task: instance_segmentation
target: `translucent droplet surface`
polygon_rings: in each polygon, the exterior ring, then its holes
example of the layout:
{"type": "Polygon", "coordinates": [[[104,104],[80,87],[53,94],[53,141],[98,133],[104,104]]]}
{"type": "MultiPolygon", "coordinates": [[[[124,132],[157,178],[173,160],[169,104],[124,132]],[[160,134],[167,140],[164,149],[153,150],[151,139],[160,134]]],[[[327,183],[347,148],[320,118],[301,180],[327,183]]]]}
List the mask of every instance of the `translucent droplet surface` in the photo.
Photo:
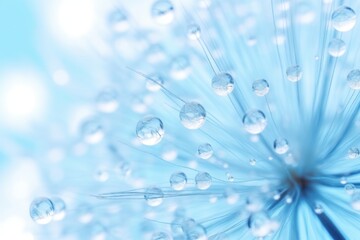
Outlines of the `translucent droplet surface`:
{"type": "Polygon", "coordinates": [[[254,93],[258,96],[264,96],[268,94],[269,90],[269,86],[268,82],[264,79],[258,79],[260,80],[255,80],[252,85],[252,89],[254,93]]]}
{"type": "Polygon", "coordinates": [[[209,143],[206,143],[199,145],[198,150],[198,156],[203,159],[208,159],[213,156],[213,151],[212,147],[209,143]]]}
{"type": "Polygon", "coordinates": [[[161,189],[154,187],[152,188],[148,188],[145,193],[144,195],[144,199],[146,200],[148,205],[154,207],[159,206],[163,201],[164,194],[163,193],[161,189]]]}
{"type": "Polygon", "coordinates": [[[251,214],[248,220],[248,225],[250,229],[253,236],[256,237],[261,238],[265,237],[273,232],[277,229],[278,229],[279,225],[277,222],[271,220],[265,212],[261,211],[251,214]]]}
{"type": "Polygon", "coordinates": [[[292,82],[296,82],[302,79],[303,73],[302,68],[298,65],[294,65],[296,66],[292,66],[288,67],[286,71],[287,79],[292,82]]]}
{"type": "Polygon", "coordinates": [[[66,205],[64,201],[60,198],[52,198],[51,200],[54,206],[54,209],[53,220],[58,221],[63,220],[66,214],[66,205]]]}
{"type": "Polygon", "coordinates": [[[171,240],[170,236],[167,233],[163,232],[157,232],[159,233],[154,233],[151,238],[151,240],[171,240]]]}
{"type": "Polygon", "coordinates": [[[194,24],[190,24],[188,27],[187,35],[190,40],[196,40],[200,39],[201,35],[201,29],[199,25],[192,23],[194,24]]]}
{"type": "Polygon", "coordinates": [[[118,95],[116,91],[111,89],[109,90],[107,90],[100,92],[96,99],[96,106],[99,111],[106,113],[111,113],[117,110],[119,104],[118,103],[118,95]]]}
{"type": "Polygon", "coordinates": [[[354,210],[360,211],[360,192],[356,192],[352,195],[351,200],[351,205],[354,210]]]}
{"type": "Polygon", "coordinates": [[[348,152],[348,158],[351,159],[355,159],[360,157],[360,150],[358,148],[354,147],[353,147],[349,149],[348,152]]]}
{"type": "Polygon", "coordinates": [[[211,186],[212,182],[212,178],[210,174],[206,172],[199,172],[195,177],[195,181],[197,188],[201,190],[205,190],[209,188],[211,186]]]}
{"type": "Polygon", "coordinates": [[[356,14],[352,8],[345,6],[341,6],[333,12],[331,17],[332,25],[337,31],[344,32],[351,31],[349,30],[353,29],[356,23],[356,14]]]}
{"type": "Polygon", "coordinates": [[[208,240],[207,233],[206,235],[206,230],[202,225],[198,224],[197,224],[193,227],[188,229],[186,233],[187,238],[185,239],[190,240],[208,240]]]}
{"type": "Polygon", "coordinates": [[[351,71],[350,71],[347,76],[347,83],[349,87],[355,90],[360,90],[360,71],[359,69],[355,69],[351,71]]]}
{"type": "Polygon", "coordinates": [[[328,52],[331,56],[335,57],[339,57],[343,55],[345,53],[346,49],[346,45],[344,41],[340,39],[335,38],[330,41],[328,47],[328,52]]]}
{"type": "Polygon", "coordinates": [[[95,119],[90,119],[84,122],[83,123],[81,127],[81,132],[84,139],[87,143],[91,144],[95,144],[100,142],[104,137],[104,132],[102,127],[100,123],[97,119],[93,118],[95,119]]]}
{"type": "Polygon", "coordinates": [[[201,127],[202,127],[205,122],[206,116],[206,112],[204,108],[201,104],[195,102],[192,102],[184,104],[180,111],[179,116],[181,122],[183,126],[189,129],[197,129],[201,127]]]}
{"type": "Polygon", "coordinates": [[[175,15],[174,14],[174,8],[173,4],[169,1],[165,0],[159,0],[153,3],[151,10],[151,14],[156,23],[163,25],[165,25],[170,24],[173,20],[175,15]]]}
{"type": "Polygon", "coordinates": [[[212,87],[215,93],[220,96],[226,96],[233,91],[234,85],[234,81],[232,76],[228,73],[218,73],[220,74],[216,74],[212,79],[212,87]]]}
{"type": "Polygon", "coordinates": [[[344,185],[348,183],[347,177],[344,176],[340,178],[340,183],[344,185]]]}
{"type": "Polygon", "coordinates": [[[289,147],[287,139],[283,138],[279,138],[275,140],[273,146],[276,153],[281,154],[285,154],[287,151],[288,153],[289,147]]]}
{"type": "Polygon", "coordinates": [[[186,187],[187,181],[187,177],[185,173],[181,172],[175,172],[177,173],[173,173],[170,178],[170,184],[173,189],[178,191],[182,190],[186,187]]]}
{"type": "Polygon", "coordinates": [[[154,74],[154,75],[149,76],[149,80],[148,78],[146,82],[146,87],[149,91],[153,91],[154,92],[159,91],[162,87],[163,83],[164,85],[164,80],[162,76],[154,74]]]}
{"type": "Polygon", "coordinates": [[[164,127],[162,122],[159,118],[153,117],[148,117],[141,120],[139,121],[136,127],[136,134],[141,143],[145,145],[151,146],[156,144],[160,142],[164,135],[164,127]]]}
{"type": "Polygon", "coordinates": [[[258,134],[262,132],[266,127],[267,125],[267,121],[265,115],[262,111],[258,110],[253,110],[248,112],[244,115],[244,116],[242,120],[245,130],[249,133],[254,134],[258,134]]]}
{"type": "Polygon", "coordinates": [[[32,201],[29,211],[30,212],[30,216],[33,220],[35,222],[39,224],[47,224],[51,222],[53,218],[54,212],[54,206],[51,200],[47,198],[37,198],[32,201]]]}
{"type": "Polygon", "coordinates": [[[353,195],[354,194],[356,190],[356,186],[353,184],[349,183],[345,185],[344,188],[345,192],[349,195],[353,195]]]}

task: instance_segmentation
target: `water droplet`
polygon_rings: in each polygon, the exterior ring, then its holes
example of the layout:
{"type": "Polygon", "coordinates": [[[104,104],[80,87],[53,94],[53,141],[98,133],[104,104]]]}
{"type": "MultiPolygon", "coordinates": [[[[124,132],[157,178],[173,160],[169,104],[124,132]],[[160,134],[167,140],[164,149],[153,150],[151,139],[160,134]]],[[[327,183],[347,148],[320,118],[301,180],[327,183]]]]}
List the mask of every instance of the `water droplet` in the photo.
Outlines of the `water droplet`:
{"type": "Polygon", "coordinates": [[[347,83],[349,87],[355,90],[360,90],[360,71],[359,69],[355,69],[351,71],[350,71],[348,75],[347,76],[347,83]]]}
{"type": "Polygon", "coordinates": [[[317,203],[316,203],[314,208],[314,212],[317,214],[321,214],[325,211],[324,210],[321,204],[317,203]]]}
{"type": "Polygon", "coordinates": [[[211,186],[212,182],[212,178],[210,174],[206,172],[199,172],[196,176],[195,178],[195,182],[198,189],[202,190],[206,190],[207,189],[211,186]]]}
{"type": "Polygon", "coordinates": [[[354,194],[356,190],[356,186],[353,184],[349,183],[345,185],[344,188],[345,192],[349,195],[353,195],[354,194]]]}
{"type": "Polygon", "coordinates": [[[141,120],[139,121],[136,127],[136,134],[138,138],[142,144],[151,146],[156,144],[160,142],[164,135],[164,130],[162,121],[158,118],[154,117],[148,117],[141,120]]]}
{"type": "Polygon", "coordinates": [[[148,188],[145,193],[144,195],[144,199],[146,200],[148,205],[154,207],[159,206],[163,201],[164,194],[163,193],[161,189],[154,187],[152,188],[148,188]]]}
{"type": "Polygon", "coordinates": [[[264,79],[258,79],[260,80],[255,80],[252,85],[252,89],[254,93],[258,96],[264,96],[268,94],[269,90],[269,86],[268,82],[264,79]]]}
{"type": "Polygon", "coordinates": [[[234,81],[232,76],[228,73],[218,73],[220,74],[216,74],[212,79],[212,87],[215,93],[220,96],[226,96],[233,91],[234,85],[234,81]]]}
{"type": "Polygon", "coordinates": [[[294,65],[296,66],[292,66],[288,67],[286,71],[287,79],[292,82],[296,82],[302,79],[303,73],[302,68],[298,65],[294,65]]]}
{"type": "Polygon", "coordinates": [[[163,25],[165,25],[170,24],[173,20],[175,15],[174,14],[174,9],[173,5],[170,1],[164,0],[160,0],[153,3],[155,4],[152,5],[151,12],[152,16],[156,23],[163,25]]]}
{"type": "Polygon", "coordinates": [[[47,198],[37,198],[32,201],[32,202],[29,209],[31,218],[37,223],[40,224],[48,224],[52,220],[54,213],[54,206],[51,200],[47,198]]]}
{"type": "Polygon", "coordinates": [[[354,210],[360,211],[360,192],[356,192],[352,195],[351,200],[351,205],[354,210]]]}
{"type": "Polygon", "coordinates": [[[260,195],[254,194],[252,194],[248,196],[246,200],[246,209],[250,212],[258,212],[263,209],[264,205],[264,200],[260,195]]]}
{"type": "Polygon", "coordinates": [[[195,225],[195,226],[189,229],[186,233],[187,239],[190,240],[207,240],[208,238],[206,234],[206,230],[202,225],[198,224],[195,225]]]}
{"type": "Polygon", "coordinates": [[[289,149],[289,147],[287,139],[283,138],[279,138],[275,140],[273,146],[276,153],[281,154],[285,154],[289,149]]]}
{"type": "Polygon", "coordinates": [[[251,214],[248,220],[248,226],[251,230],[251,233],[256,237],[261,238],[265,237],[274,231],[280,226],[277,222],[271,220],[265,212],[261,211],[251,214]]]}
{"type": "Polygon", "coordinates": [[[192,102],[184,104],[180,111],[179,116],[180,119],[183,126],[189,129],[197,129],[201,127],[202,127],[205,122],[206,116],[206,112],[203,106],[198,103],[194,102],[192,102]]]}
{"type": "Polygon", "coordinates": [[[149,91],[153,91],[154,92],[159,91],[162,87],[163,83],[164,85],[164,80],[162,76],[154,74],[154,75],[149,76],[146,82],[146,87],[149,91]]]}
{"type": "Polygon", "coordinates": [[[166,233],[164,232],[157,232],[159,233],[154,233],[152,236],[151,240],[171,240],[170,236],[166,233]]]}
{"type": "Polygon", "coordinates": [[[350,31],[355,26],[356,22],[356,14],[352,8],[345,6],[341,6],[332,13],[332,18],[331,16],[333,26],[337,31],[344,32],[350,31]]]}
{"type": "Polygon", "coordinates": [[[187,183],[187,176],[182,172],[176,172],[178,173],[173,173],[170,178],[170,184],[173,189],[179,191],[184,189],[187,183]]]}
{"type": "Polygon", "coordinates": [[[104,132],[102,127],[100,123],[97,119],[91,119],[84,122],[83,123],[81,127],[81,132],[83,137],[86,142],[90,144],[94,144],[98,143],[102,140],[104,136],[104,132]]]}
{"type": "Polygon", "coordinates": [[[243,118],[242,121],[244,125],[245,130],[249,133],[254,134],[258,134],[262,132],[265,128],[267,124],[267,121],[265,116],[264,113],[259,110],[253,110],[246,113],[243,118]]]}
{"type": "Polygon", "coordinates": [[[196,40],[200,39],[201,35],[201,29],[199,25],[195,24],[190,24],[188,27],[187,35],[190,40],[196,40]]]}
{"type": "Polygon", "coordinates": [[[170,73],[171,77],[177,80],[182,80],[187,78],[191,71],[189,59],[187,57],[183,56],[179,56],[175,58],[172,61],[170,69],[170,73]]]}
{"type": "Polygon", "coordinates": [[[100,92],[96,99],[96,106],[99,111],[106,113],[111,113],[115,111],[118,107],[118,99],[117,101],[118,96],[117,92],[114,90],[107,90],[100,92]]]}
{"type": "Polygon", "coordinates": [[[211,145],[208,143],[203,144],[199,145],[198,150],[198,156],[201,158],[206,160],[207,159],[211,158],[213,154],[213,150],[211,145]]]}
{"type": "Polygon", "coordinates": [[[359,158],[360,154],[360,150],[358,148],[354,147],[353,147],[349,149],[348,152],[348,158],[350,159],[354,159],[359,158]]]}
{"type": "Polygon", "coordinates": [[[64,201],[60,198],[52,198],[51,200],[54,206],[54,213],[53,218],[55,221],[59,221],[63,219],[65,219],[64,218],[66,214],[66,205],[64,201]]]}
{"type": "Polygon", "coordinates": [[[233,182],[235,180],[234,176],[230,173],[226,173],[227,180],[230,182],[233,182]]]}
{"type": "Polygon", "coordinates": [[[293,198],[292,197],[288,195],[288,196],[285,197],[285,201],[287,204],[291,204],[293,202],[293,198]]]}
{"type": "Polygon", "coordinates": [[[249,159],[249,163],[251,166],[255,166],[257,161],[255,160],[257,159],[249,159]]]}
{"type": "Polygon", "coordinates": [[[335,57],[339,57],[343,55],[345,53],[346,49],[346,45],[344,41],[340,39],[335,38],[330,41],[328,47],[328,52],[331,56],[335,57]]]}

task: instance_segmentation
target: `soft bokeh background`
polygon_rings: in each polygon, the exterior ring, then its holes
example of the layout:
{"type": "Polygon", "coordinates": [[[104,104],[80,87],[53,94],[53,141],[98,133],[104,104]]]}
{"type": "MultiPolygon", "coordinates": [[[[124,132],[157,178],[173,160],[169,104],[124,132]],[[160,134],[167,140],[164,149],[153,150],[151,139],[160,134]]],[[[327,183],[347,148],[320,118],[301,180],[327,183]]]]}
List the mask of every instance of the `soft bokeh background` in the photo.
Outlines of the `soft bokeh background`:
{"type": "MultiPolygon", "coordinates": [[[[29,205],[34,197],[47,193],[54,186],[46,182],[63,177],[63,172],[51,172],[48,164],[60,161],[66,157],[63,144],[76,135],[79,120],[91,112],[91,102],[98,89],[109,84],[112,79],[104,75],[102,62],[97,62],[93,49],[98,48],[108,52],[100,34],[104,31],[106,12],[120,2],[110,1],[55,0],[57,1],[6,0],[0,2],[0,172],[1,176],[0,239],[25,240],[37,239],[32,233],[38,227],[30,218],[28,212],[29,205]]],[[[149,25],[149,17],[148,7],[151,1],[135,1],[128,5],[128,9],[138,16],[140,24],[149,25]]]]}

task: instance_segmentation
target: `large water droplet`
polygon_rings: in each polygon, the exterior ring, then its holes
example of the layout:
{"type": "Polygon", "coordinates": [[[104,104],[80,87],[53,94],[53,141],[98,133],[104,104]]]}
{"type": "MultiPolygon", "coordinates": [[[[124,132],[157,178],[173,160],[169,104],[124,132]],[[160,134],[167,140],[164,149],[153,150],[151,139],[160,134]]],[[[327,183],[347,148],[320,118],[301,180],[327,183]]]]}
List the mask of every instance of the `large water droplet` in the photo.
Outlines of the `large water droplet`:
{"type": "Polygon", "coordinates": [[[220,96],[226,96],[233,91],[234,85],[234,81],[232,76],[228,73],[218,73],[220,74],[216,74],[212,79],[212,87],[215,93],[220,96]]]}
{"type": "Polygon", "coordinates": [[[201,104],[195,102],[192,102],[184,104],[180,111],[179,116],[180,119],[183,126],[189,129],[197,129],[201,127],[205,122],[206,116],[206,112],[204,108],[201,104]]]}
{"type": "Polygon", "coordinates": [[[262,132],[265,128],[267,124],[267,121],[265,116],[264,113],[259,110],[254,110],[247,112],[244,116],[242,121],[244,125],[245,130],[250,133],[253,134],[258,134],[262,132]]]}
{"type": "Polygon", "coordinates": [[[342,6],[340,7],[334,11],[331,18],[333,27],[338,31],[342,32],[346,32],[352,30],[356,23],[356,14],[352,8],[346,6],[342,6]]]}
{"type": "Polygon", "coordinates": [[[66,206],[64,201],[60,198],[52,198],[51,200],[54,206],[54,213],[53,218],[55,221],[59,221],[63,219],[65,217],[66,213],[66,206]]]}
{"type": "Polygon", "coordinates": [[[136,127],[136,134],[141,143],[145,145],[150,145],[148,146],[154,145],[160,142],[164,135],[164,130],[162,121],[158,118],[154,117],[148,117],[141,120],[139,121],[136,127]]]}
{"type": "Polygon", "coordinates": [[[175,15],[174,14],[174,9],[173,5],[170,1],[164,0],[158,0],[152,5],[151,12],[153,18],[158,24],[165,25],[170,24],[173,20],[175,15]]]}
{"type": "Polygon", "coordinates": [[[335,38],[330,41],[328,47],[328,52],[331,56],[335,57],[339,57],[343,55],[345,53],[346,49],[346,45],[344,41],[340,39],[335,38]]]}
{"type": "Polygon", "coordinates": [[[265,237],[274,231],[280,226],[277,222],[271,220],[265,212],[261,211],[251,214],[248,220],[248,225],[254,237],[262,238],[265,237]]]}
{"type": "Polygon", "coordinates": [[[31,218],[37,223],[40,224],[48,224],[53,219],[54,211],[54,206],[51,200],[47,198],[37,198],[32,201],[32,202],[29,209],[31,218]]]}

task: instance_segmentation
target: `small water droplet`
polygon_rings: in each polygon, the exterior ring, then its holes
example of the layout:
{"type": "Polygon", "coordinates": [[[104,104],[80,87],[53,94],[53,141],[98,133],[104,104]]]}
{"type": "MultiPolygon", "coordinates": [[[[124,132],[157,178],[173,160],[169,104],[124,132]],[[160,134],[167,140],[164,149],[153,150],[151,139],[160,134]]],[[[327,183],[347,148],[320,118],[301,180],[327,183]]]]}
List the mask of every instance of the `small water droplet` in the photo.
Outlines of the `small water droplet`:
{"type": "Polygon", "coordinates": [[[331,56],[335,57],[339,57],[343,55],[345,53],[346,49],[346,45],[344,41],[340,39],[335,38],[330,41],[328,47],[328,52],[331,56]]]}
{"type": "Polygon", "coordinates": [[[201,29],[199,25],[192,23],[194,24],[190,24],[188,27],[187,35],[190,40],[196,40],[200,39],[201,35],[201,29]]]}
{"type": "Polygon", "coordinates": [[[152,16],[156,23],[163,25],[165,25],[170,24],[173,20],[175,15],[174,12],[174,7],[172,3],[170,1],[166,0],[161,0],[154,2],[154,4],[152,5],[151,12],[152,16]]]}
{"type": "Polygon", "coordinates": [[[231,75],[228,73],[218,73],[220,74],[216,74],[212,79],[212,87],[215,93],[220,96],[226,96],[233,91],[234,85],[234,81],[232,75],[231,75]]]}
{"type": "Polygon", "coordinates": [[[202,190],[206,190],[207,189],[211,186],[212,182],[212,178],[210,174],[206,172],[199,172],[196,176],[195,178],[195,182],[198,189],[202,190]]]}
{"type": "Polygon", "coordinates": [[[258,79],[253,82],[252,87],[253,92],[258,96],[264,96],[268,94],[269,90],[269,86],[268,82],[264,79],[258,79]]]}
{"type": "Polygon", "coordinates": [[[287,151],[288,153],[289,147],[287,139],[283,138],[279,138],[275,140],[273,146],[276,153],[281,154],[285,154],[287,151]]]}
{"type": "Polygon", "coordinates": [[[201,158],[206,160],[207,159],[211,158],[213,154],[213,150],[211,145],[209,143],[206,143],[199,145],[198,150],[198,156],[201,158]]]}
{"type": "Polygon", "coordinates": [[[244,125],[245,130],[250,133],[253,134],[258,134],[262,132],[265,128],[267,124],[267,121],[264,113],[259,110],[253,110],[248,112],[244,115],[244,116],[242,121],[244,125]]]}
{"type": "Polygon", "coordinates": [[[164,135],[164,129],[162,121],[158,118],[154,117],[148,117],[141,120],[139,121],[136,127],[136,134],[141,143],[145,145],[150,145],[148,146],[154,145],[160,142],[164,135]]]}
{"type": "Polygon", "coordinates": [[[201,127],[202,127],[205,122],[206,116],[206,112],[204,108],[201,104],[195,102],[192,102],[184,104],[180,111],[179,116],[180,119],[183,126],[189,129],[197,129],[201,127]]]}
{"type": "Polygon", "coordinates": [[[154,187],[152,188],[150,188],[146,189],[146,191],[144,195],[144,199],[146,200],[148,205],[154,207],[159,206],[163,201],[164,194],[163,193],[161,189],[154,187]]]}
{"type": "Polygon", "coordinates": [[[345,192],[349,195],[353,195],[354,194],[356,190],[356,186],[353,184],[349,183],[345,185],[344,188],[345,192]]]}
{"type": "Polygon", "coordinates": [[[355,69],[351,71],[350,71],[347,76],[347,83],[349,87],[355,90],[360,90],[360,71],[359,69],[355,69]]]}
{"type": "Polygon", "coordinates": [[[302,79],[303,73],[302,68],[298,65],[294,65],[296,66],[292,66],[288,67],[286,71],[287,79],[292,82],[296,82],[302,79]]]}
{"type": "Polygon", "coordinates": [[[173,173],[170,178],[170,184],[173,189],[179,191],[184,189],[187,183],[187,176],[182,172],[175,172],[177,173],[173,173]]]}

